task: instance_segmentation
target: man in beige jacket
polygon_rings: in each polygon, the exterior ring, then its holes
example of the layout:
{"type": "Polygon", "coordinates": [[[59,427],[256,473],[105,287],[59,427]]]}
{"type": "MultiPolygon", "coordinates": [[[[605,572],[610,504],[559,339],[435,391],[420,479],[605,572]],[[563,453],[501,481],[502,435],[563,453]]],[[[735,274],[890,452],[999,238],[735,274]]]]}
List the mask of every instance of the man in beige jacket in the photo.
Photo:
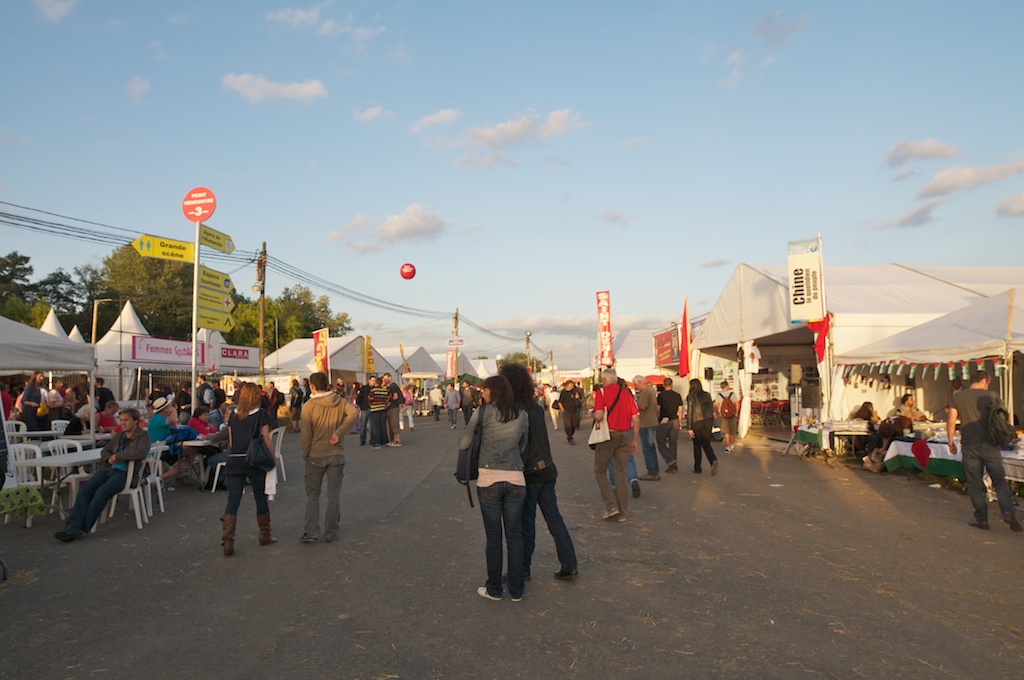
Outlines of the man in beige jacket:
{"type": "Polygon", "coordinates": [[[327,477],[327,504],[325,522],[325,540],[330,543],[336,540],[340,521],[340,493],[345,462],[343,439],[358,419],[359,411],[353,404],[334,392],[326,375],[322,372],[316,372],[309,376],[311,396],[303,405],[301,416],[300,440],[302,456],[305,462],[305,485],[307,497],[304,532],[300,540],[305,543],[314,543],[319,540],[320,494],[324,478],[327,477]]]}

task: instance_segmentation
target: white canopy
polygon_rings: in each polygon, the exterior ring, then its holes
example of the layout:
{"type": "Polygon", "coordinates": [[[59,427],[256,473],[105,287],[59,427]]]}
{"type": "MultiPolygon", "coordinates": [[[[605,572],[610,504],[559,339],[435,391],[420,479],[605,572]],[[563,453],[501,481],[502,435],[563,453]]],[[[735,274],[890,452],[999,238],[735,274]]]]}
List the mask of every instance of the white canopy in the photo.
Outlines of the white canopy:
{"type": "MultiPolygon", "coordinates": [[[[312,338],[300,338],[290,342],[265,358],[264,363],[265,374],[277,376],[298,375],[307,376],[316,370],[312,338]]],[[[362,375],[364,371],[363,356],[365,339],[362,335],[353,337],[328,337],[329,363],[332,371],[345,371],[362,375]]],[[[375,362],[374,373],[395,372],[394,367],[371,345],[375,362]]]]}
{"type": "Polygon", "coordinates": [[[67,339],[68,335],[63,328],[56,316],[55,312],[52,307],[51,307],[40,329],[43,332],[56,337],[67,339]]]}
{"type": "Polygon", "coordinates": [[[836,356],[835,361],[839,364],[857,364],[896,360],[908,363],[942,363],[1004,356],[1013,351],[1024,351],[1024,289],[1012,288],[995,296],[981,300],[911,329],[836,356]]]}
{"type": "MultiPolygon", "coordinates": [[[[478,378],[483,378],[478,373],[476,368],[466,353],[460,351],[458,357],[458,376],[469,375],[478,378]]],[[[439,375],[443,377],[445,373],[447,361],[447,355],[445,351],[440,353],[431,353],[430,356],[436,364],[439,375]]]]}
{"type": "Polygon", "coordinates": [[[406,346],[405,351],[405,360],[408,364],[408,370],[403,370],[402,352],[400,347],[374,347],[386,360],[390,365],[403,374],[414,374],[425,377],[430,376],[435,377],[439,376],[437,363],[433,360],[428,352],[421,346],[411,350],[406,346]]]}
{"type": "Polygon", "coordinates": [[[17,370],[23,371],[48,370],[92,371],[96,365],[92,346],[74,343],[64,338],[60,338],[0,316],[0,370],[10,371],[17,370]]]}
{"type": "Polygon", "coordinates": [[[86,342],[76,323],[68,335],[69,340],[81,344],[85,344],[86,342]]]}

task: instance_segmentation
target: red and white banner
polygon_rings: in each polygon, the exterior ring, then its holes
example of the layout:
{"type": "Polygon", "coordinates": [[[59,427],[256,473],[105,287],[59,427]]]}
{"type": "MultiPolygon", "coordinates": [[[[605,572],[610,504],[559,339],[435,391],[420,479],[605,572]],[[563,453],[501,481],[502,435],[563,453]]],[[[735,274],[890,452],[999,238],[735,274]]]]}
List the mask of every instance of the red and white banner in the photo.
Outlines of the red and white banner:
{"type": "Polygon", "coordinates": [[[601,291],[596,293],[599,325],[598,342],[598,363],[602,366],[613,366],[613,361],[612,335],[610,309],[610,296],[609,291],[601,291]]]}
{"type": "Polygon", "coordinates": [[[456,356],[457,350],[446,350],[446,362],[445,379],[453,379],[457,377],[456,356]]]}
{"type": "MultiPolygon", "coordinates": [[[[132,362],[151,363],[182,364],[191,364],[192,344],[191,342],[143,336],[132,336],[132,351],[131,358],[132,362]]],[[[197,351],[197,361],[200,365],[205,363],[205,343],[200,342],[197,351]]]]}
{"type": "Polygon", "coordinates": [[[688,309],[688,298],[684,300],[684,310],[679,330],[679,366],[678,373],[682,378],[689,374],[690,370],[689,362],[692,337],[688,309]]]}
{"type": "Polygon", "coordinates": [[[329,355],[329,329],[323,328],[313,332],[313,348],[316,371],[324,373],[329,377],[330,376],[329,355]]]}

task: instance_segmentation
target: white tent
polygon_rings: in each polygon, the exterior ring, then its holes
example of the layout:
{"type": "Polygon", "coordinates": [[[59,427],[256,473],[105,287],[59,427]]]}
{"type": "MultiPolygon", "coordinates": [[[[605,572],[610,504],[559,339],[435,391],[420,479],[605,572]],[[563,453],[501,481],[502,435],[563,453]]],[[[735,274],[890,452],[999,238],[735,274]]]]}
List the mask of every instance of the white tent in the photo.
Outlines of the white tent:
{"type": "Polygon", "coordinates": [[[613,338],[613,348],[614,368],[619,377],[627,381],[632,381],[636,375],[660,375],[664,373],[655,365],[654,336],[660,329],[632,329],[616,333],[613,338]]]}
{"type": "Polygon", "coordinates": [[[64,338],[60,338],[0,316],[0,370],[5,371],[64,370],[90,372],[95,368],[95,360],[92,346],[74,343],[64,338]]]}
{"type": "Polygon", "coordinates": [[[420,378],[439,378],[438,366],[426,349],[421,346],[412,350],[405,348],[404,353],[405,361],[408,365],[406,369],[403,365],[403,354],[401,347],[374,347],[396,371],[401,373],[403,377],[407,376],[411,379],[420,378]]]}
{"type": "Polygon", "coordinates": [[[68,335],[69,340],[81,344],[85,344],[86,342],[76,323],[68,335]]]}
{"type": "MultiPolygon", "coordinates": [[[[824,267],[823,279],[828,311],[831,315],[828,352],[840,354],[917,326],[952,311],[1000,293],[1024,281],[1024,267],[943,267],[890,265],[824,267]]],[[[736,370],[737,345],[749,356],[753,342],[759,346],[763,363],[777,378],[784,399],[790,364],[817,365],[827,408],[836,419],[846,417],[850,405],[828,398],[837,379],[832,373],[830,355],[818,364],[812,354],[813,334],[803,323],[792,323],[789,318],[788,271],[785,266],[754,266],[740,264],[694,337],[694,374],[701,377],[704,368],[736,370]]],[[[741,435],[749,422],[749,399],[744,399],[740,423],[741,435]]],[[[740,381],[742,393],[751,395],[750,376],[744,373],[740,381]]]]}
{"type": "Polygon", "coordinates": [[[471,362],[478,377],[484,379],[498,374],[497,359],[478,359],[471,362]]]}
{"type": "Polygon", "coordinates": [[[40,329],[43,332],[56,337],[67,339],[68,335],[64,330],[57,317],[52,307],[51,307],[40,329]]]}
{"type": "MultiPolygon", "coordinates": [[[[289,381],[294,377],[301,379],[316,371],[312,338],[300,338],[290,342],[283,347],[267,356],[264,361],[264,372],[267,380],[276,382],[289,381]]],[[[353,337],[328,337],[329,364],[332,374],[336,373],[348,380],[355,380],[365,382],[367,373],[364,367],[364,353],[365,339],[362,335],[353,337]]],[[[371,344],[374,358],[374,373],[396,372],[394,368],[371,344]]]]}
{"type": "MultiPolygon", "coordinates": [[[[466,354],[460,351],[458,357],[458,376],[469,375],[477,378],[481,378],[472,362],[466,354]]],[[[430,355],[438,367],[439,375],[444,377],[447,363],[447,355],[445,351],[441,353],[431,353],[430,355]]]]}

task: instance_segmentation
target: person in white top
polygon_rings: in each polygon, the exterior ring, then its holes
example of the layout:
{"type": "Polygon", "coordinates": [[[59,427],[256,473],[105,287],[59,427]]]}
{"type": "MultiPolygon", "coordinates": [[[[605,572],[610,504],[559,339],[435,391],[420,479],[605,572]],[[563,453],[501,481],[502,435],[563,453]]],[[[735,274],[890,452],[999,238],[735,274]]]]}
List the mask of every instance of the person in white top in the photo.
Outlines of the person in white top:
{"type": "Polygon", "coordinates": [[[555,432],[558,430],[558,422],[560,417],[558,404],[560,393],[555,385],[553,385],[548,392],[548,405],[555,432]]]}

